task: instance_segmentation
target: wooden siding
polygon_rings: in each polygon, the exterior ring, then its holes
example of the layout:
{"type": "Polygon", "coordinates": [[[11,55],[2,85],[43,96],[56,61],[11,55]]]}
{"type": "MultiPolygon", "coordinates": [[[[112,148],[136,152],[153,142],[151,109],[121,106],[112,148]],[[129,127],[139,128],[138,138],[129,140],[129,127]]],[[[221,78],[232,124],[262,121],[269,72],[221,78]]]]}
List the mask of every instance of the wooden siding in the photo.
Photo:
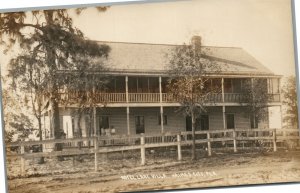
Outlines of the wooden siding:
{"type": "MultiPolygon", "coordinates": [[[[160,107],[131,107],[130,110],[130,134],[136,134],[135,123],[135,116],[144,116],[145,129],[145,133],[150,134],[156,134],[161,133],[161,126],[158,122],[158,118],[160,115],[160,107]]],[[[126,107],[116,107],[114,108],[102,108],[97,110],[97,130],[99,127],[99,120],[100,116],[109,116],[109,126],[114,127],[117,135],[127,135],[127,122],[126,107]]],[[[180,112],[176,112],[177,108],[175,107],[163,107],[164,115],[167,115],[167,123],[164,127],[164,132],[169,132],[186,131],[186,117],[180,112]]],[[[225,107],[226,113],[234,114],[235,124],[235,129],[246,129],[250,128],[250,116],[246,111],[245,107],[225,107]]],[[[209,117],[209,130],[223,130],[223,118],[222,107],[210,107],[206,110],[209,117]]],[[[72,112],[76,108],[64,108],[66,109],[61,109],[60,114],[61,129],[66,130],[65,125],[66,127],[64,119],[71,119],[72,112]]],[[[85,116],[89,115],[82,115],[81,123],[82,131],[82,136],[84,137],[88,136],[88,126],[86,122],[85,116]]],[[[259,128],[264,128],[268,126],[268,120],[263,121],[258,124],[259,128]]],[[[76,115],[74,118],[74,131],[76,132],[78,129],[78,118],[76,115]]],[[[68,123],[69,131],[72,130],[72,124],[68,123]]],[[[50,121],[46,115],[45,120],[50,121]]],[[[70,134],[67,136],[70,137],[70,134]]],[[[50,124],[46,124],[46,126],[50,124]]]]}

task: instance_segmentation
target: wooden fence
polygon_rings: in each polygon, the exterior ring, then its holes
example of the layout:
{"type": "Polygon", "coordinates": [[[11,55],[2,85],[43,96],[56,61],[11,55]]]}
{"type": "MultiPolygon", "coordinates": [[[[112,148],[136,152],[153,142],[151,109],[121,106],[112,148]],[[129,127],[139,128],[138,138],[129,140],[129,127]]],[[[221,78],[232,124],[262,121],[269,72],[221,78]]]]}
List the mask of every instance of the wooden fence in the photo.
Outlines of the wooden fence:
{"type": "MultiPolygon", "coordinates": [[[[180,132],[178,133],[169,133],[153,135],[147,135],[143,134],[139,135],[121,136],[110,136],[92,137],[73,139],[61,139],[38,141],[16,142],[7,144],[7,148],[18,149],[18,155],[21,159],[21,175],[25,174],[25,159],[32,159],[40,157],[71,156],[86,154],[94,154],[95,166],[95,171],[98,171],[98,154],[113,152],[120,152],[128,150],[135,150],[140,149],[141,159],[141,164],[146,165],[146,149],[151,148],[164,147],[168,147],[172,146],[177,147],[178,156],[178,160],[182,160],[182,146],[187,146],[192,144],[192,132],[180,132]],[[32,152],[31,147],[41,145],[46,146],[52,146],[59,145],[63,147],[63,151],[39,152],[32,152]]],[[[227,130],[220,130],[198,131],[195,132],[195,140],[196,144],[201,144],[207,151],[208,156],[211,156],[214,148],[227,146],[227,149],[231,147],[233,152],[237,152],[240,149],[246,148],[245,145],[253,143],[263,144],[268,146],[261,146],[261,148],[267,147],[276,152],[278,144],[290,141],[295,141],[299,146],[300,134],[298,129],[229,129],[227,130]]],[[[8,154],[7,156],[12,156],[8,154]]]]}

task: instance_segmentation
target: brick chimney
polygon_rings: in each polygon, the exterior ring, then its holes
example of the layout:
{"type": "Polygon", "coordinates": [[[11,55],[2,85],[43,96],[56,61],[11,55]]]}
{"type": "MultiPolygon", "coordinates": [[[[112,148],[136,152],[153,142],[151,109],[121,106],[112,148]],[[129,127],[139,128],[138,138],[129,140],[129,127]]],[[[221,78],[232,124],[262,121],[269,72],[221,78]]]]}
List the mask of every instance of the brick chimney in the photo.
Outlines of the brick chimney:
{"type": "Polygon", "coordinates": [[[193,45],[195,49],[195,50],[197,53],[201,53],[201,36],[193,36],[191,39],[191,45],[193,45]]]}

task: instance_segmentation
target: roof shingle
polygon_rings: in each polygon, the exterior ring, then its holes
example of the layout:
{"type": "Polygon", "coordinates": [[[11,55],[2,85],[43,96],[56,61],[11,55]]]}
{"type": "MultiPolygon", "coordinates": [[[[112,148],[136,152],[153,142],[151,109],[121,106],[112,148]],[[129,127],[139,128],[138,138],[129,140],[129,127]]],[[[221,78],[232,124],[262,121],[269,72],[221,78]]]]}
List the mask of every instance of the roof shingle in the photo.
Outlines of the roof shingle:
{"type": "MultiPolygon", "coordinates": [[[[109,55],[108,60],[105,62],[107,67],[112,71],[135,71],[139,72],[144,71],[144,72],[159,71],[168,71],[168,59],[167,54],[171,52],[175,47],[180,45],[151,44],[141,43],[110,42],[99,42],[99,44],[105,44],[111,47],[111,51],[109,55]]],[[[217,61],[222,66],[224,66],[222,73],[227,74],[229,73],[232,74],[275,75],[270,70],[263,65],[252,56],[243,49],[236,47],[221,47],[203,46],[202,48],[207,57],[209,57],[217,61]]]]}

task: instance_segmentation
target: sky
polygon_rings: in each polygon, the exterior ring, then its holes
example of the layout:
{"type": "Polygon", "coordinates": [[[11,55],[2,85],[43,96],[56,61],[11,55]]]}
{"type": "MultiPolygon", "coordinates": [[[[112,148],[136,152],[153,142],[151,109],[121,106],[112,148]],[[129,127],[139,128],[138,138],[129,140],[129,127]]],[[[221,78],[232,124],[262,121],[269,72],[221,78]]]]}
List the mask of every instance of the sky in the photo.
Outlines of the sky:
{"type": "MultiPolygon", "coordinates": [[[[233,47],[241,47],[276,74],[286,76],[295,75],[295,68],[293,39],[292,16],[290,0],[182,0],[174,1],[139,3],[116,5],[112,5],[106,12],[100,12],[93,8],[89,8],[85,10],[78,17],[74,12],[70,12],[75,26],[82,30],[87,38],[92,40],[143,43],[172,44],[179,44],[188,43],[193,35],[201,35],[203,45],[208,46],[233,47]]],[[[12,55],[4,55],[0,52],[0,60],[2,68],[2,74],[5,74],[3,68],[8,62],[12,55]]]]}
{"type": "Polygon", "coordinates": [[[132,42],[141,43],[176,44],[189,43],[190,38],[194,35],[200,35],[202,38],[203,45],[209,46],[232,47],[242,47],[264,65],[276,74],[285,75],[295,75],[295,70],[292,19],[290,0],[186,0],[181,1],[175,1],[144,3],[124,5],[113,5],[105,12],[99,13],[96,9],[90,8],[86,10],[79,16],[74,15],[74,25],[81,29],[89,39],[103,41],[132,42]]]}

